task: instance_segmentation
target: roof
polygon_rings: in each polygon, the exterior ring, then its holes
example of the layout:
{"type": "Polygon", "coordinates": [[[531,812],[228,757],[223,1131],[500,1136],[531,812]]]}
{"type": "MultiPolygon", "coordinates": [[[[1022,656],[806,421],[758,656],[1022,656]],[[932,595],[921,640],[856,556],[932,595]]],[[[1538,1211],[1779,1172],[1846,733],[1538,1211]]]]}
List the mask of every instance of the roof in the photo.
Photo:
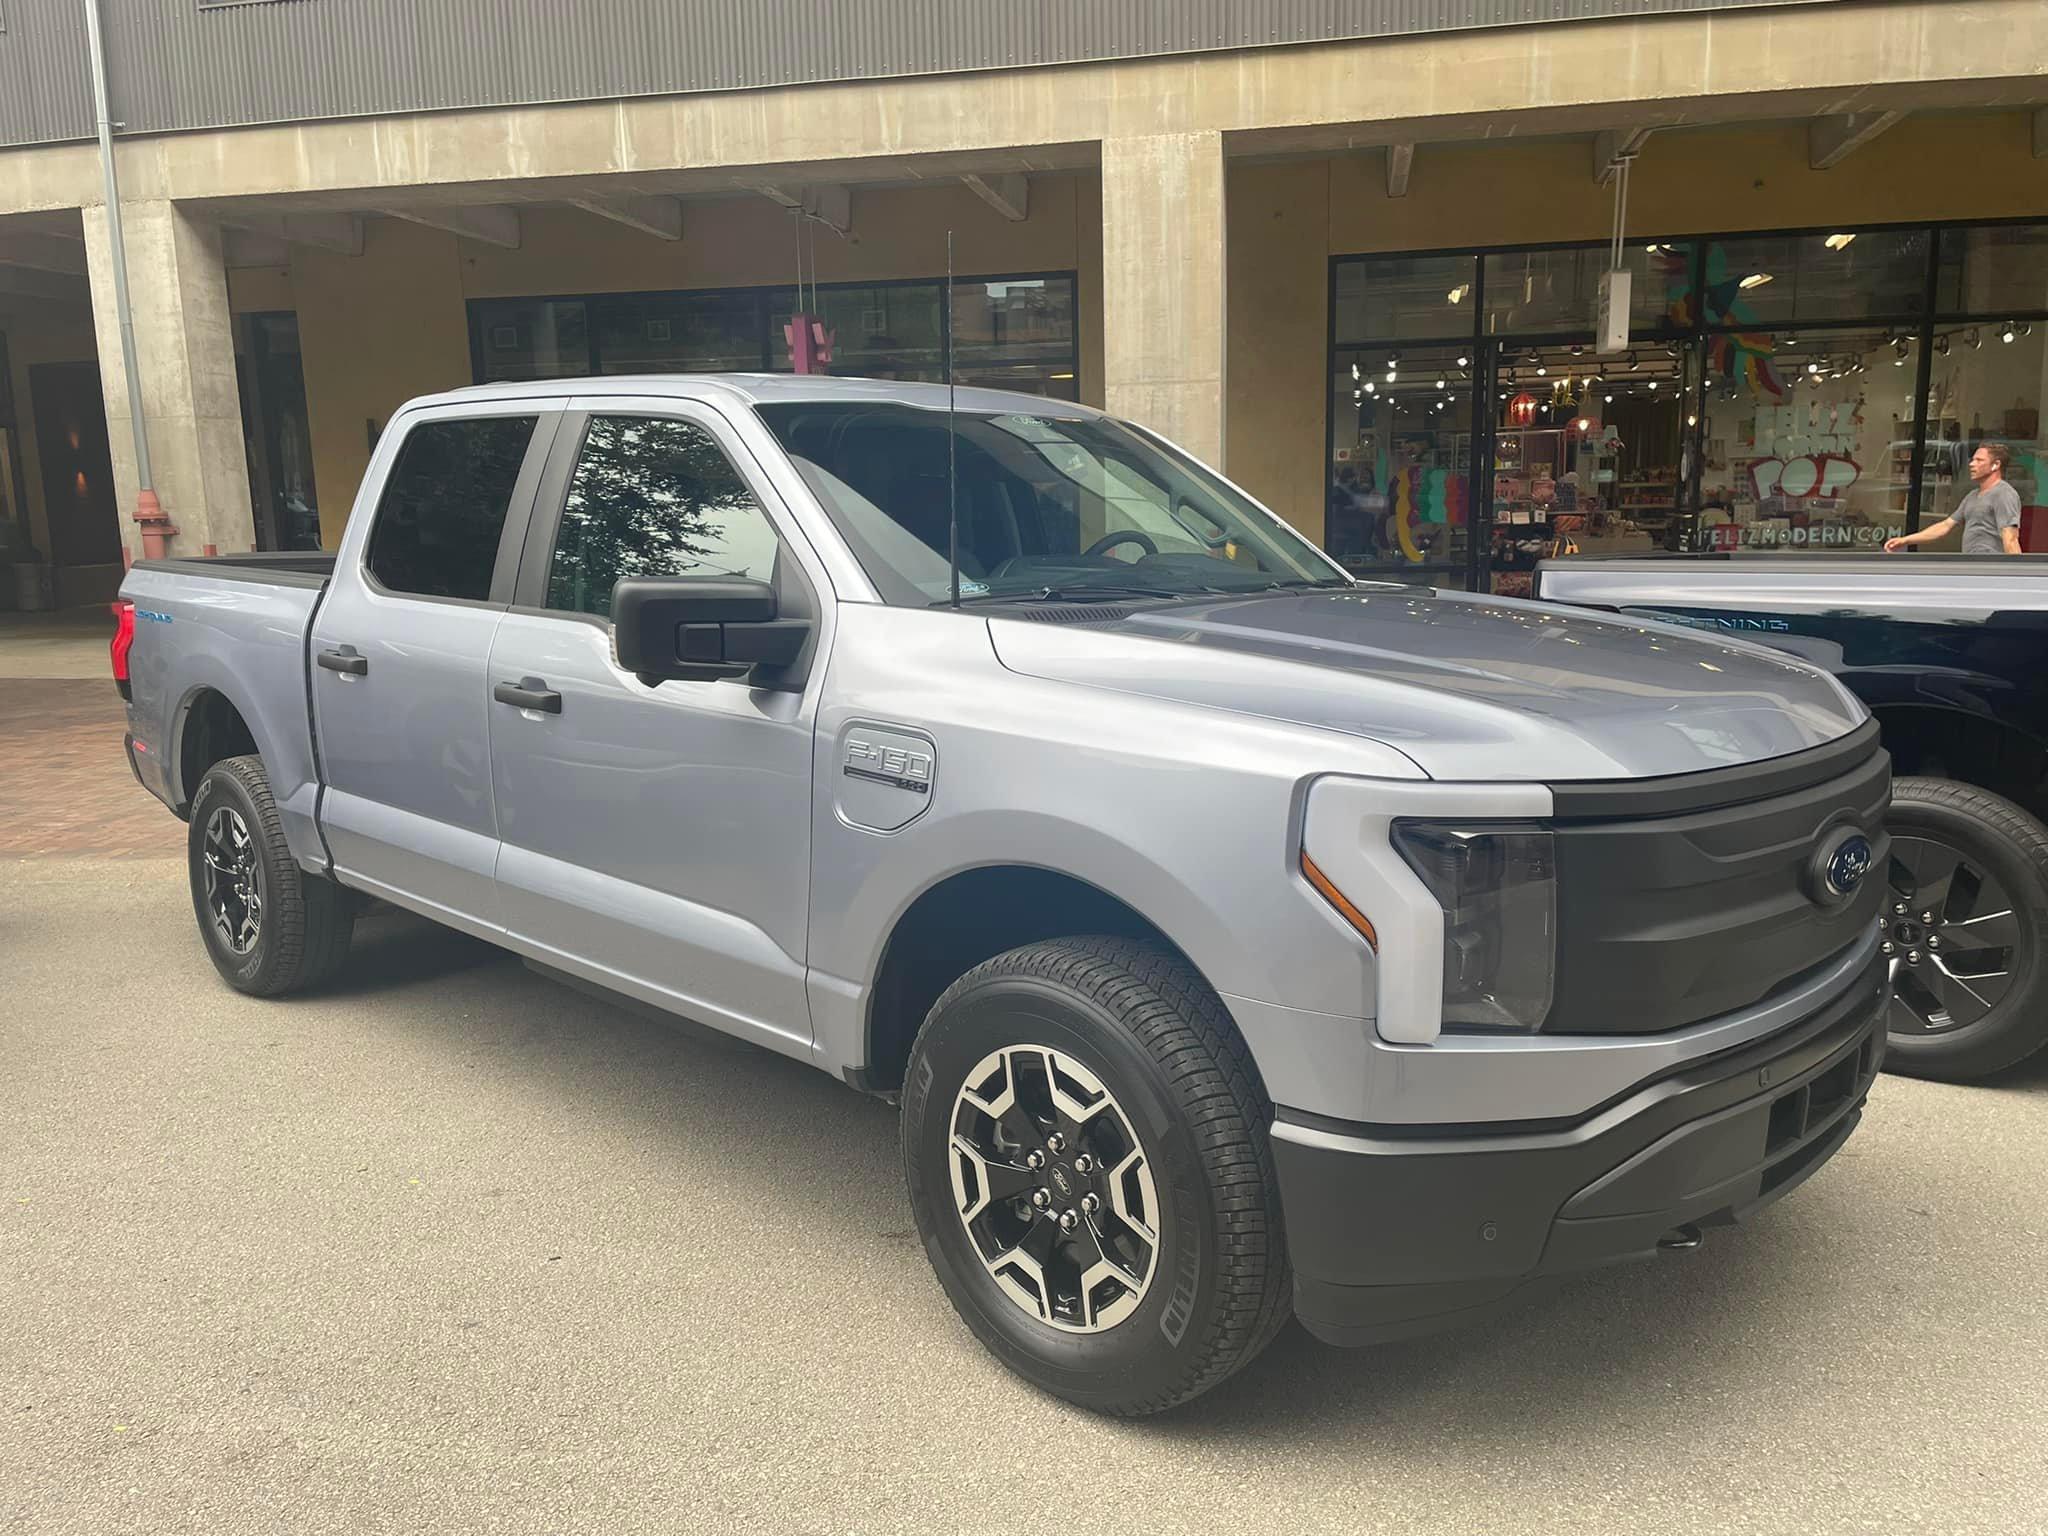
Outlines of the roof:
{"type": "Polygon", "coordinates": [[[895,404],[934,410],[956,409],[977,414],[1027,414],[1068,419],[1088,419],[1102,414],[1085,406],[1032,394],[970,387],[949,390],[944,384],[825,376],[758,373],[687,374],[667,373],[564,378],[469,386],[419,399],[413,404],[434,405],[497,399],[559,399],[594,396],[647,397],[738,402],[750,405],[793,402],[895,404]]]}

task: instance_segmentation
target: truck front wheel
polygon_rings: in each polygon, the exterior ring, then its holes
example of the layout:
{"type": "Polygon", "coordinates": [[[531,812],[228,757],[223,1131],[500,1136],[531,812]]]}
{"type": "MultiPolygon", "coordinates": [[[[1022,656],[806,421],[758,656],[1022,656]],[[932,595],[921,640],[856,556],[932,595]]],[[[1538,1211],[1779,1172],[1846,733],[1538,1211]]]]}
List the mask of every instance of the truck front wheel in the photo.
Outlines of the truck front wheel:
{"type": "Polygon", "coordinates": [[[2012,802],[1967,784],[1930,777],[1896,780],[1887,826],[1892,839],[1885,932],[1893,983],[1886,1066],[1900,1073],[1952,1081],[1972,1080],[2013,1065],[2048,1045],[2048,828],[2012,802]]]}
{"type": "Polygon", "coordinates": [[[961,977],[934,1006],[913,1046],[905,1082],[903,1136],[911,1205],[926,1250],[957,1311],[992,1354],[1030,1382],[1084,1407],[1125,1416],[1158,1412],[1203,1393],[1255,1357],[1288,1317],[1289,1277],[1267,1132],[1272,1112],[1245,1047],[1216,996],[1182,959],[1157,947],[1110,936],[1040,942],[999,955],[961,977]]]}
{"type": "Polygon", "coordinates": [[[292,857],[260,757],[242,756],[219,761],[206,772],[192,798],[188,834],[188,865],[194,910],[209,956],[222,977],[239,991],[274,997],[310,986],[329,976],[345,958],[354,921],[348,893],[324,878],[304,872],[292,857]]]}

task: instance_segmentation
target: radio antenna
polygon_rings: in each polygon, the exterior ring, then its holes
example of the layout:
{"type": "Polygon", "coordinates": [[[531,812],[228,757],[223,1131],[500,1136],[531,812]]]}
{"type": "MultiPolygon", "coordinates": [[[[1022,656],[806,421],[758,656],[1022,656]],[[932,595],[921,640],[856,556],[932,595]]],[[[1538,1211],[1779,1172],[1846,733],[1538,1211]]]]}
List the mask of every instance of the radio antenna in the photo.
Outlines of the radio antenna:
{"type": "Polygon", "coordinates": [[[956,460],[957,422],[956,400],[957,384],[953,360],[953,288],[954,266],[953,233],[949,228],[947,236],[947,266],[945,323],[945,366],[948,385],[947,426],[950,593],[952,606],[960,607],[960,563],[956,460]]]}

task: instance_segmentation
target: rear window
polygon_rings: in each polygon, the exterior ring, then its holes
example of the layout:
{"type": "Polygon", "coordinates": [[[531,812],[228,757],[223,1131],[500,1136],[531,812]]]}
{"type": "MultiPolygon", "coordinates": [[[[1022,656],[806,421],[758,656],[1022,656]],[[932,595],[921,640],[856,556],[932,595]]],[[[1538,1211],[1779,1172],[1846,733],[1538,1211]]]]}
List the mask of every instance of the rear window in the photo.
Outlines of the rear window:
{"type": "Polygon", "coordinates": [[[500,416],[480,419],[428,421],[415,426],[404,441],[378,505],[368,550],[367,569],[379,586],[396,593],[480,601],[488,600],[502,531],[537,418],[500,416]]]}

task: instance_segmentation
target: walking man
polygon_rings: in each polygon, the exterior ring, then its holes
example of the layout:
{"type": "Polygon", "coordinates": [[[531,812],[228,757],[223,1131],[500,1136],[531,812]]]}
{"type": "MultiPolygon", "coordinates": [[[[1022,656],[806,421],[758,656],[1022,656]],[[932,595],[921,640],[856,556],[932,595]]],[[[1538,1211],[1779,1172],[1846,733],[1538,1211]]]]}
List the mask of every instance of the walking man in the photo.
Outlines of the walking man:
{"type": "Polygon", "coordinates": [[[2017,491],[2004,477],[2012,452],[2005,443],[1985,442],[1978,446],[1967,467],[1974,486],[1948,517],[1914,534],[1891,538],[1883,544],[1886,552],[1939,539],[1960,523],[1963,555],[2021,554],[2019,530],[2021,504],[2017,491]]]}

